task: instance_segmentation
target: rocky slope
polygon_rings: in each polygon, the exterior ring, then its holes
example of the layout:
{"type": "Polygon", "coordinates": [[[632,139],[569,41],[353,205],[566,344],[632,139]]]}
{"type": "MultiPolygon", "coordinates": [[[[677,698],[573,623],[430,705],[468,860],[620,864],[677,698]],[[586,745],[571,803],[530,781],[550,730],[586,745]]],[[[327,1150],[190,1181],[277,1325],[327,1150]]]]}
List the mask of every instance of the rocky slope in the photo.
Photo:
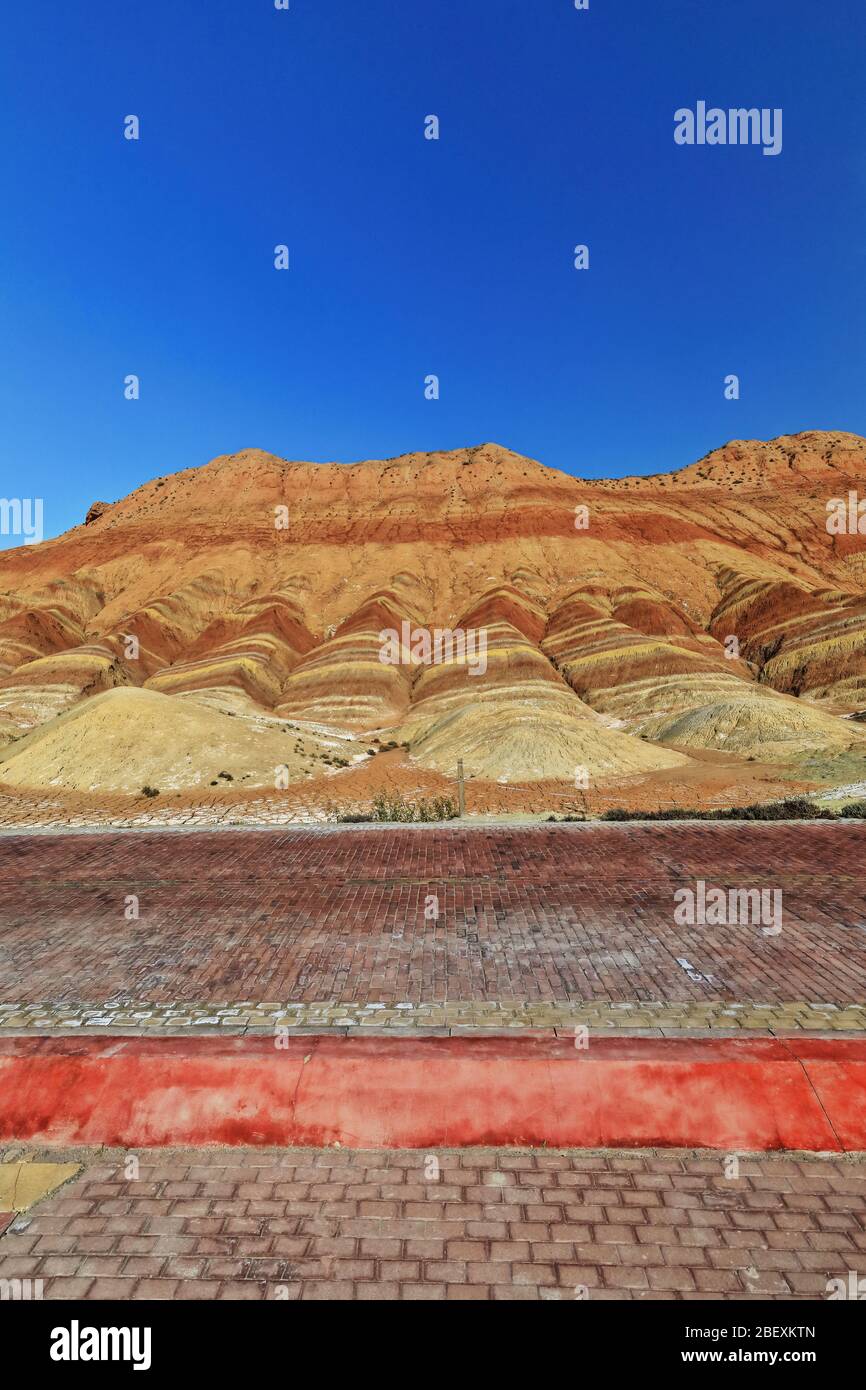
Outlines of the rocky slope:
{"type": "Polygon", "coordinates": [[[335,776],[394,744],[410,766],[449,776],[460,757],[470,777],[519,784],[682,775],[700,753],[803,767],[823,756],[855,773],[866,752],[866,725],[848,718],[866,706],[866,521],[838,535],[827,528],[827,503],[866,489],[866,439],[836,432],[810,432],[769,442],[733,442],[678,473],[587,483],[495,445],[350,465],[294,463],[251,449],[144,485],[118,502],[91,505],[85,523],[57,539],[3,553],[0,564],[0,780],[10,785],[133,792],[160,775],[172,789],[212,784],[214,751],[232,777],[256,786],[335,776]]]}

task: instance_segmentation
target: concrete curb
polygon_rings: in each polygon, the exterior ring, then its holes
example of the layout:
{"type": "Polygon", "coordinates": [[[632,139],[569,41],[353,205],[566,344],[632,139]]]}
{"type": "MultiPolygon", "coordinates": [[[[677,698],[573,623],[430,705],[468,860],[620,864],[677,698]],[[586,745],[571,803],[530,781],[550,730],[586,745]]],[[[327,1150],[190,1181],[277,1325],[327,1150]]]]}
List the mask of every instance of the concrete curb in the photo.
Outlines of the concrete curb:
{"type": "Polygon", "coordinates": [[[200,1144],[380,1148],[420,1148],[510,1145],[594,1148],[658,1147],[842,1152],[866,1150],[866,1041],[851,1039],[596,1038],[582,1051],[572,1040],[543,1037],[341,1037],[318,1035],[280,1039],[254,1037],[118,1038],[0,1038],[0,1139],[68,1145],[93,1144],[131,1147],[200,1144]]]}

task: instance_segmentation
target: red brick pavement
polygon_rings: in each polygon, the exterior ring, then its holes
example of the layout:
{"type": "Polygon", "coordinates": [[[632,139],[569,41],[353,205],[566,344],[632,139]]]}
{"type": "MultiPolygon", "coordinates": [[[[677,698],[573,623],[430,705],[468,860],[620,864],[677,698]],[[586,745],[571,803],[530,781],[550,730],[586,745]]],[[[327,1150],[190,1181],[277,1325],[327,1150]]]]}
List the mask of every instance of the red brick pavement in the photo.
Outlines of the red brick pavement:
{"type": "Polygon", "coordinates": [[[89,1002],[111,998],[358,1001],[668,999],[732,998],[765,1002],[797,998],[843,1003],[866,999],[866,900],[862,867],[866,833],[861,825],[651,825],[461,829],[314,830],[13,836],[0,838],[0,998],[10,1002],[89,1002]],[[779,937],[766,937],[754,926],[678,927],[673,924],[673,892],[700,879],[725,887],[777,887],[783,890],[784,928],[779,937]],[[439,897],[439,921],[425,920],[424,905],[429,894],[439,897]],[[139,920],[127,920],[129,894],[139,898],[139,920]],[[704,979],[694,981],[683,959],[704,979]]]}
{"type": "Polygon", "coordinates": [[[90,1003],[113,999],[380,1002],[708,999],[858,1003],[866,999],[866,827],[852,824],[676,824],[397,829],[41,834],[0,837],[0,1002],[90,1003]],[[776,938],[749,924],[723,927],[675,926],[673,893],[701,878],[721,887],[772,887],[783,891],[784,929],[776,938]],[[428,894],[439,897],[439,920],[424,919],[428,894]],[[138,898],[139,919],[127,918],[133,893],[138,898]]]}
{"type": "Polygon", "coordinates": [[[86,1171],[11,1226],[0,1240],[0,1278],[41,1279],[47,1299],[575,1299],[826,1298],[828,1280],[866,1273],[866,1160],[781,1157],[741,1158],[737,1177],[725,1176],[725,1155],[685,1153],[487,1150],[440,1151],[216,1150],[142,1151],[137,1179],[126,1178],[127,1155],[115,1150],[85,1155],[86,1171]]]}

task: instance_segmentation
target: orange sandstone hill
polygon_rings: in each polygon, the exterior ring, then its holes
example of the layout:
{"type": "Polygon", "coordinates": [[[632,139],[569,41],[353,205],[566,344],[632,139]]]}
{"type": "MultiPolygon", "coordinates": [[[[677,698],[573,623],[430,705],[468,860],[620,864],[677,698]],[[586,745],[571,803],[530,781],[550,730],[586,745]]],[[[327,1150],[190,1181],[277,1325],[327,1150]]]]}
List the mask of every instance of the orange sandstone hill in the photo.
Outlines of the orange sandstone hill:
{"type": "Polygon", "coordinates": [[[328,793],[391,745],[406,768],[450,778],[460,757],[470,778],[504,785],[678,782],[693,789],[694,766],[770,764],[799,785],[856,784],[866,768],[866,725],[851,717],[866,709],[866,533],[827,531],[827,503],[866,488],[866,440],[853,434],[812,431],[764,443],[734,441],[677,473],[588,483],[494,445],[348,465],[289,462],[254,449],[149,482],[116,503],[94,502],[84,523],[56,539],[0,556],[0,781],[8,788],[105,794],[239,787],[269,789],[327,780],[328,793]],[[412,660],[413,633],[438,629],[483,637],[483,661],[446,640],[435,661],[412,660]],[[395,632],[397,659],[382,661],[385,631],[395,632]]]}

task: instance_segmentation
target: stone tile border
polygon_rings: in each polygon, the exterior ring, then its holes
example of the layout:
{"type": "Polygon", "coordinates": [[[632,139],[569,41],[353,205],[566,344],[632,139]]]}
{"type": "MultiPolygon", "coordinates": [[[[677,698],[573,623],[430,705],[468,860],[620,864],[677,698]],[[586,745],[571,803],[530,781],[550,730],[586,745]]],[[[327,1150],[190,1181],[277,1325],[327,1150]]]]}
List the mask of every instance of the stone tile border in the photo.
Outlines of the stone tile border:
{"type": "Polygon", "coordinates": [[[576,1027],[650,1035],[759,1032],[771,1035],[805,1031],[866,1033],[866,1006],[797,1001],[773,1005],[719,1001],[677,1003],[661,1002],[476,1002],[365,1004],[323,1002],[287,1003],[244,1001],[233,1003],[153,1003],[142,1001],[116,1000],[102,1005],[0,1004],[0,1034],[42,1033],[183,1034],[191,1031],[224,1034],[272,1034],[277,1028],[308,1033],[398,1032],[455,1035],[474,1031],[511,1032],[522,1030],[571,1031],[576,1027]]]}

